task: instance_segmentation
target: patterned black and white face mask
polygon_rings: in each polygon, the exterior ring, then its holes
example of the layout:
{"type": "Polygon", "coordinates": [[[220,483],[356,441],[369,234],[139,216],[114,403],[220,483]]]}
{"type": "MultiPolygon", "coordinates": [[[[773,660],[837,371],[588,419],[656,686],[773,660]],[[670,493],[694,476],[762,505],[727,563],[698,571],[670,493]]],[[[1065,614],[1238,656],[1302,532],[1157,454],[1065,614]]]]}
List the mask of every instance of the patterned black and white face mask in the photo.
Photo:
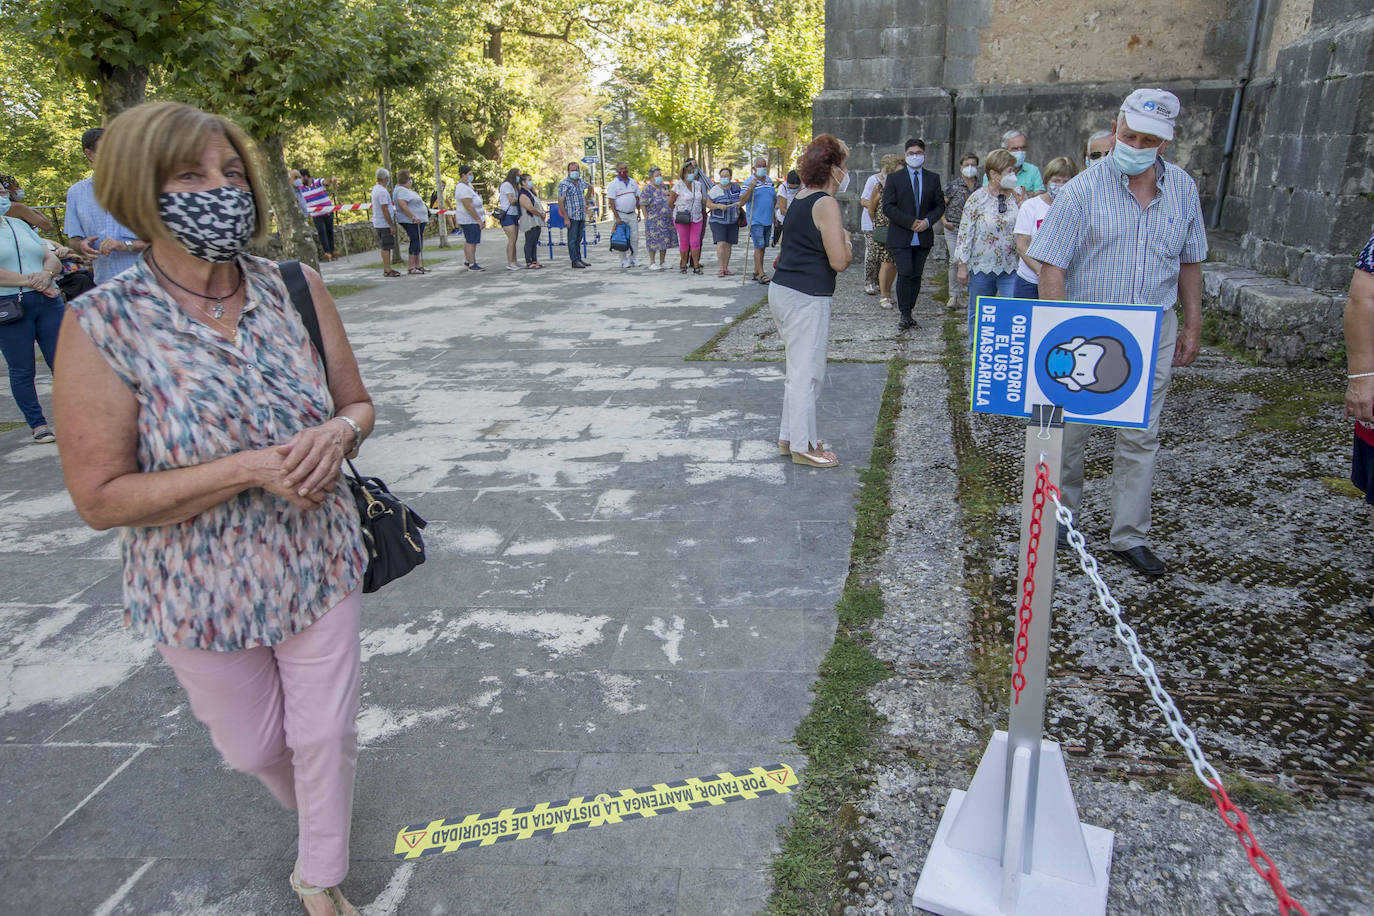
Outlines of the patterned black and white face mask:
{"type": "Polygon", "coordinates": [[[255,199],[251,191],[231,186],[225,186],[207,191],[161,193],[159,197],[159,209],[162,220],[173,235],[192,256],[210,262],[229,262],[245,249],[253,234],[256,217],[255,199]]]}

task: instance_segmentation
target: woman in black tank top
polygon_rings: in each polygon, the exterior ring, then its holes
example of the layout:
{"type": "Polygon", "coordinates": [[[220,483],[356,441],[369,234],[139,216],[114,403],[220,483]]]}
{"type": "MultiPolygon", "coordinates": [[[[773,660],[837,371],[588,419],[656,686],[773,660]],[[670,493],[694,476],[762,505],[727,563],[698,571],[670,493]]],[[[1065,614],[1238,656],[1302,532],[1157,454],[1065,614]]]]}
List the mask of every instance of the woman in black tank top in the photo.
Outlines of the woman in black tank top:
{"type": "Polygon", "coordinates": [[[790,455],[793,462],[811,467],[834,467],[839,463],[834,453],[825,450],[816,429],[816,401],[824,378],[830,309],[837,273],[847,268],[853,258],[849,234],[844,230],[839,206],[833,195],[848,186],[847,146],[827,133],[813,139],[796,166],[805,187],[789,205],[784,220],[781,250],[769,292],[769,305],[787,353],[787,373],[779,445],[781,455],[790,455]]]}

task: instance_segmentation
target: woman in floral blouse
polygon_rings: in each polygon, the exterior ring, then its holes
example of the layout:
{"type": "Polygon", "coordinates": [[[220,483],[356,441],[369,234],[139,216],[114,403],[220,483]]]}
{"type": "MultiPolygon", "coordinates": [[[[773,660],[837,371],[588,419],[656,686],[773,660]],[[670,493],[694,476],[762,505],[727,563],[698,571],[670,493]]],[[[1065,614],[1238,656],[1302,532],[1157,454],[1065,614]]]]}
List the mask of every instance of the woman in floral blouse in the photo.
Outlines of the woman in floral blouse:
{"type": "Polygon", "coordinates": [[[1013,192],[1017,185],[1017,167],[1015,158],[1004,148],[989,153],[984,161],[988,184],[970,194],[961,218],[954,255],[959,283],[968,287],[968,335],[972,343],[978,298],[982,296],[1012,297],[1018,259],[1015,241],[1015,230],[1018,208],[1013,192]]]}
{"type": "Polygon", "coordinates": [[[672,207],[668,203],[669,189],[665,182],[660,168],[655,166],[650,169],[648,180],[641,191],[641,203],[645,213],[645,245],[649,255],[649,270],[664,270],[667,250],[678,243],[674,224],[672,207]]]}
{"type": "MultiPolygon", "coordinates": [[[[1345,399],[1346,416],[1355,420],[1351,481],[1363,492],[1367,504],[1374,510],[1374,235],[1357,258],[1350,286],[1344,321],[1348,366],[1348,386],[1345,399]]],[[[1368,598],[1366,613],[1374,619],[1374,598],[1368,598]]]]}
{"type": "Polygon", "coordinates": [[[92,528],[121,528],[126,625],[156,643],[227,765],[258,778],[284,807],[298,810],[299,850],[290,881],[309,914],[357,913],[336,888],[347,872],[360,688],[360,586],[366,562],[356,511],[339,467],[373,428],[374,410],[332,299],[316,271],[303,268],[313,295],[326,353],[316,354],[276,264],[244,253],[267,232],[268,206],[249,140],[231,121],[176,102],[153,102],[128,110],[115,119],[103,137],[94,178],[97,199],[112,216],[150,245],[136,265],[70,304],[60,335],[54,395],[63,470],[74,505],[92,528]]]}

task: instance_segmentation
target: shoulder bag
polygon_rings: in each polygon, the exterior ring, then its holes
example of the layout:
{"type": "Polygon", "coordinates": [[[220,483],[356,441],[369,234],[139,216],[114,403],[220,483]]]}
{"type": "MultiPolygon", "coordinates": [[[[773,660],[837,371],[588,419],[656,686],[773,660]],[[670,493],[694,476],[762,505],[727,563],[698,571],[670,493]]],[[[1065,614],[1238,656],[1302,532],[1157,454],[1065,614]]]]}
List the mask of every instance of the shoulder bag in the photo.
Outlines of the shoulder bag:
{"type": "Polygon", "coordinates": [[[692,211],[696,201],[697,194],[696,190],[697,186],[697,182],[694,178],[691,185],[693,194],[692,201],[692,205],[686,209],[681,209],[681,203],[679,200],[679,208],[675,210],[674,219],[675,223],[681,225],[689,225],[693,222],[692,215],[692,211]]]}
{"type": "MultiPolygon", "coordinates": [[[[344,476],[355,501],[368,558],[363,584],[364,593],[375,592],[384,585],[407,574],[426,560],[421,531],[428,523],[394,496],[380,478],[362,476],[351,461],[346,461],[350,472],[344,476]]],[[[292,300],[328,376],[328,370],[318,318],[310,289],[299,262],[294,260],[279,263],[279,268],[292,300]]]]}
{"type": "MultiPolygon", "coordinates": [[[[6,325],[20,321],[24,315],[24,310],[22,304],[23,290],[19,293],[0,299],[0,325],[6,325]]],[[[15,230],[6,217],[0,217],[9,229],[13,238],[16,252],[17,272],[22,275],[22,258],[15,230]]]]}

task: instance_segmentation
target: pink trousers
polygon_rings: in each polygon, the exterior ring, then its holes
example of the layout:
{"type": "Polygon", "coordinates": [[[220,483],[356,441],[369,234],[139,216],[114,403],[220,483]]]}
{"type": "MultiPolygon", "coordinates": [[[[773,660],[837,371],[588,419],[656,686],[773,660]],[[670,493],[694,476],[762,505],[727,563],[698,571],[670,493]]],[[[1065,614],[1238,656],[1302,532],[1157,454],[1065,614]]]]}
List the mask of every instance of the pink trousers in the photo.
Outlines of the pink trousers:
{"type": "Polygon", "coordinates": [[[677,224],[676,229],[679,237],[680,251],[684,253],[701,249],[706,222],[704,216],[702,221],[688,224],[677,224]]]}
{"type": "Polygon", "coordinates": [[[356,718],[360,699],[360,627],[361,591],[355,591],[305,630],[271,648],[214,651],[157,646],[186,691],[194,716],[209,728],[213,744],[231,768],[257,776],[285,808],[297,810],[299,837],[298,867],[302,880],[321,887],[337,886],[347,874],[357,748],[356,718]]]}

